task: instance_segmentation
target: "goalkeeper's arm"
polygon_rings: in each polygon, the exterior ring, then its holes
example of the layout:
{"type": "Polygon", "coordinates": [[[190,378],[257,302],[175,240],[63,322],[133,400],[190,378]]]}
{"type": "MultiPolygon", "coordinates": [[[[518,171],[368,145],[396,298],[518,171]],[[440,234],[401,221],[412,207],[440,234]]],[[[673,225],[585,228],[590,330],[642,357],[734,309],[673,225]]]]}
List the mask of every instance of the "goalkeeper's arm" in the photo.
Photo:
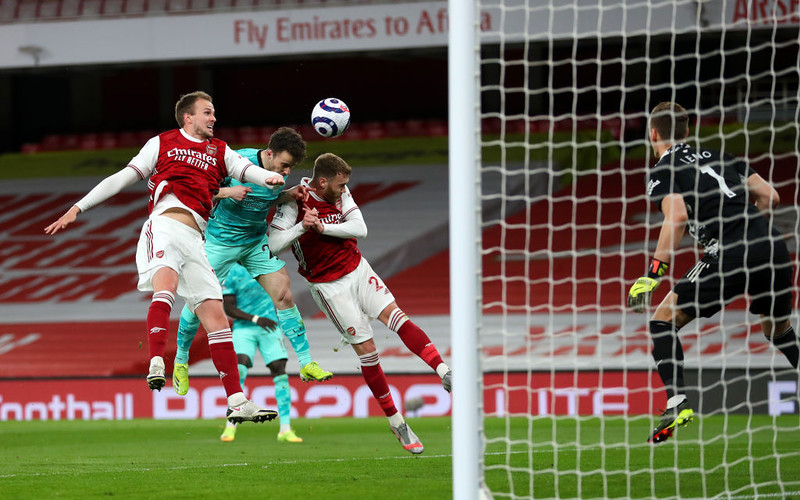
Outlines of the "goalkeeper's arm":
{"type": "Polygon", "coordinates": [[[688,215],[682,195],[673,193],[664,198],[661,203],[661,207],[664,217],[654,257],[648,269],[648,273],[636,281],[630,289],[627,302],[629,307],[633,308],[636,312],[642,312],[650,305],[652,294],[660,284],[660,280],[668,269],[673,254],[680,246],[688,219],[688,215]]]}

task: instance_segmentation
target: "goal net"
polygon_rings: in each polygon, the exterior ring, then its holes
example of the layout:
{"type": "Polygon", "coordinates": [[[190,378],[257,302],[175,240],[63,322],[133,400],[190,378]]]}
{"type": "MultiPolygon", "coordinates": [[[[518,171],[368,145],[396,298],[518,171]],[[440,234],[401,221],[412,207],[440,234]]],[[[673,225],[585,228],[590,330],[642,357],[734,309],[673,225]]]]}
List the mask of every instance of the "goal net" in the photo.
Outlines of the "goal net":
{"type": "MultiPolygon", "coordinates": [[[[480,129],[479,212],[475,217],[480,274],[477,346],[482,383],[478,389],[481,432],[476,460],[481,466],[479,482],[496,498],[739,498],[800,496],[800,428],[797,372],[763,334],[758,315],[749,314],[747,298],[736,299],[711,318],[695,320],[680,330],[688,400],[695,413],[695,420],[661,444],[647,442],[668,401],[651,353],[650,314],[676,282],[704,255],[687,233],[647,312],[637,314],[625,306],[629,287],[648,270],[664,217],[646,195],[646,173],[656,162],[647,140],[649,111],[662,100],[678,102],[690,112],[690,143],[743,157],[781,196],[771,221],[784,237],[792,257],[795,308],[790,320],[797,330],[798,201],[800,197],[798,4],[786,1],[714,0],[700,1],[478,0],[475,18],[479,101],[474,124],[480,129]]],[[[459,419],[458,393],[454,389],[454,419],[459,419]]],[[[460,314],[467,303],[453,303],[453,315],[460,314]]],[[[467,92],[464,109],[476,109],[467,92]]]]}

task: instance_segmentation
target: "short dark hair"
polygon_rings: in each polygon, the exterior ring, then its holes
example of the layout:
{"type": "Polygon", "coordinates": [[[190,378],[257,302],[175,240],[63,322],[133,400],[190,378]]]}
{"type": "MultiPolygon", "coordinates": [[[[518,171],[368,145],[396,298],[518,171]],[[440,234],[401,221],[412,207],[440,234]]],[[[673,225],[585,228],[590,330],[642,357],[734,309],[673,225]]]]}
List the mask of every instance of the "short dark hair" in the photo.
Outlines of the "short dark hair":
{"type": "Polygon", "coordinates": [[[674,102],[661,102],[654,107],[651,113],[650,122],[650,128],[656,130],[663,141],[678,140],[682,140],[687,137],[689,120],[688,114],[684,108],[679,104],[674,102]]]}
{"type": "Polygon", "coordinates": [[[306,145],[300,134],[295,130],[289,127],[280,127],[271,135],[267,146],[275,155],[285,150],[291,155],[296,165],[301,163],[306,158],[306,145]]]}
{"type": "Polygon", "coordinates": [[[184,121],[183,116],[186,112],[192,114],[194,105],[198,99],[204,99],[210,102],[213,102],[211,97],[208,93],[201,91],[197,91],[181,96],[175,106],[175,117],[179,127],[184,127],[184,121]]]}
{"type": "Polygon", "coordinates": [[[314,165],[312,178],[315,179],[323,178],[330,179],[334,178],[339,174],[350,176],[353,169],[342,158],[332,153],[324,153],[316,158],[314,165]]]}

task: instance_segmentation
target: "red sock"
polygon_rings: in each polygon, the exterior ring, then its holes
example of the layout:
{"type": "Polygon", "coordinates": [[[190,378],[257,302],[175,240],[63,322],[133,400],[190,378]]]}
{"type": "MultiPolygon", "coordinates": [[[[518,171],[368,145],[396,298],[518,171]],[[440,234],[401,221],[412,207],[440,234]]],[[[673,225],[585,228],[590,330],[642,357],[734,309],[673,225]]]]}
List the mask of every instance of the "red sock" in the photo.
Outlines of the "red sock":
{"type": "Polygon", "coordinates": [[[174,301],[174,295],[168,291],[160,291],[154,293],[149,307],[146,321],[148,330],[148,340],[150,357],[157,356],[164,356],[166,346],[169,323],[169,317],[174,301]]]}
{"type": "Polygon", "coordinates": [[[226,392],[227,397],[242,391],[239,377],[237,357],[233,346],[231,329],[229,328],[214,332],[208,333],[209,348],[213,364],[217,370],[226,392]]]}
{"type": "Polygon", "coordinates": [[[434,370],[440,365],[443,361],[437,349],[425,332],[416,325],[398,308],[394,310],[390,316],[389,323],[389,328],[396,332],[408,349],[419,357],[434,370]]]}
{"type": "Polygon", "coordinates": [[[360,356],[362,376],[386,415],[388,417],[398,413],[391,394],[386,377],[380,365],[378,351],[360,356]]]}

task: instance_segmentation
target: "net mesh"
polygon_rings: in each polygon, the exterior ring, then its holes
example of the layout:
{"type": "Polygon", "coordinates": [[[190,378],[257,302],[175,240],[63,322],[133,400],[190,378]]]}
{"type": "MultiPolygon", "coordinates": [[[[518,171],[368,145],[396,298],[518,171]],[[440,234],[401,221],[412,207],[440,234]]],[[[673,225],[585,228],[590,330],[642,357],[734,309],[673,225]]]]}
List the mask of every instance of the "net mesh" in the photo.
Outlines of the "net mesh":
{"type": "MultiPolygon", "coordinates": [[[[647,442],[667,399],[654,365],[647,313],[638,315],[625,307],[629,286],[645,273],[657,243],[662,217],[645,192],[647,169],[655,163],[647,140],[649,111],[660,101],[678,101],[690,112],[690,142],[742,157],[779,192],[781,202],[771,217],[792,254],[795,301],[797,296],[798,205],[800,170],[798,7],[785,2],[715,1],[557,1],[480,0],[482,171],[482,255],[483,313],[480,337],[484,375],[485,481],[495,498],[601,497],[624,498],[740,498],[800,495],[798,373],[764,337],[758,317],[748,313],[746,299],[737,299],[711,318],[691,322],[679,332],[685,353],[687,395],[696,413],[695,420],[659,446],[647,442]]],[[[657,305],[673,285],[703,254],[687,235],[652,303],[657,305]]]]}

